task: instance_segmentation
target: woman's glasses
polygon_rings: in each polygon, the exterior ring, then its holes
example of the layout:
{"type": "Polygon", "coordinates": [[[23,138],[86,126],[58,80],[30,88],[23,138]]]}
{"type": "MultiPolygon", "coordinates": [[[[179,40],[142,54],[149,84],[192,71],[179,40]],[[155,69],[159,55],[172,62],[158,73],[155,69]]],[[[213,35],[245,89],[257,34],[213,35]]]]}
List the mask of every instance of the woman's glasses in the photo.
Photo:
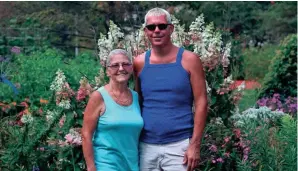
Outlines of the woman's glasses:
{"type": "Polygon", "coordinates": [[[170,24],[162,24],[154,25],[156,24],[152,24],[144,26],[148,29],[148,30],[153,31],[156,29],[157,26],[159,29],[160,30],[165,30],[166,29],[168,25],[172,25],[170,24]]]}
{"type": "Polygon", "coordinates": [[[132,66],[131,68],[132,64],[130,63],[115,63],[108,66],[108,67],[113,70],[115,71],[119,70],[119,69],[121,65],[123,69],[127,71],[131,70],[132,66]]]}

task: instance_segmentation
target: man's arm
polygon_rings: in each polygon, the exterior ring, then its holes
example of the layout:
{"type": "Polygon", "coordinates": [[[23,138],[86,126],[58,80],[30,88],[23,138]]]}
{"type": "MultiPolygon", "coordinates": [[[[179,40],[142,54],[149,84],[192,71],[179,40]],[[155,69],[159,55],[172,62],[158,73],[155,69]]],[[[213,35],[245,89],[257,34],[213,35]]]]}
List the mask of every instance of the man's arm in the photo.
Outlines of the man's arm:
{"type": "Polygon", "coordinates": [[[206,122],[207,114],[207,97],[205,77],[202,64],[200,58],[195,54],[191,52],[187,51],[185,52],[182,62],[183,67],[189,72],[190,76],[190,80],[193,92],[195,109],[194,118],[194,125],[193,134],[188,150],[186,151],[185,158],[185,162],[188,166],[188,170],[191,171],[196,167],[200,159],[200,149],[201,141],[206,122]]]}

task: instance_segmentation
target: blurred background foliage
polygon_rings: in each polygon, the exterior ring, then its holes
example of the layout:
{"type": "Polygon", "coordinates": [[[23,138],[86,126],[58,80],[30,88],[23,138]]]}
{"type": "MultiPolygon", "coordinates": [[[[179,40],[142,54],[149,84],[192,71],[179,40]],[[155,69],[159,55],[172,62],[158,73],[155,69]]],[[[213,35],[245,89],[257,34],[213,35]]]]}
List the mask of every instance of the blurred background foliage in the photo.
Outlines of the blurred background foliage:
{"type": "MultiPolygon", "coordinates": [[[[73,84],[77,84],[79,78],[71,78],[76,76],[80,77],[91,70],[97,72],[99,60],[97,42],[101,34],[105,36],[109,29],[109,21],[112,20],[122,31],[126,35],[140,28],[144,21],[144,15],[150,9],[158,6],[166,9],[184,24],[186,29],[197,16],[204,14],[206,24],[212,22],[217,30],[221,32],[224,42],[232,41],[231,60],[231,72],[234,80],[255,80],[261,83],[269,71],[274,76],[273,69],[269,70],[269,65],[272,59],[276,58],[280,42],[290,33],[297,37],[297,2],[254,1],[248,2],[227,2],[163,1],[159,2],[139,1],[117,1],[102,2],[104,1],[66,2],[28,2],[18,1],[6,2],[0,2],[0,56],[1,60],[0,73],[15,84],[22,85],[20,93],[27,91],[36,91],[35,95],[44,96],[38,89],[48,89],[50,78],[46,81],[45,75],[49,69],[52,77],[57,68],[62,68],[70,75],[70,79],[74,79],[73,84]],[[16,46],[20,48],[22,54],[19,56],[14,54],[10,49],[16,46]],[[42,88],[32,86],[37,81],[43,84],[42,88]],[[21,78],[27,78],[27,82],[22,84],[21,78]],[[33,77],[38,72],[38,79],[33,77]]],[[[7,84],[0,84],[0,100],[11,99],[13,92],[7,84]]],[[[271,90],[263,90],[274,94],[274,86],[272,80],[268,86],[271,90]]],[[[292,72],[288,78],[296,78],[297,72],[292,72]]],[[[296,65],[295,60],[291,60],[291,67],[296,65]]],[[[258,97],[257,93],[248,93],[258,97]]],[[[295,88],[290,92],[294,92],[295,88]]]]}

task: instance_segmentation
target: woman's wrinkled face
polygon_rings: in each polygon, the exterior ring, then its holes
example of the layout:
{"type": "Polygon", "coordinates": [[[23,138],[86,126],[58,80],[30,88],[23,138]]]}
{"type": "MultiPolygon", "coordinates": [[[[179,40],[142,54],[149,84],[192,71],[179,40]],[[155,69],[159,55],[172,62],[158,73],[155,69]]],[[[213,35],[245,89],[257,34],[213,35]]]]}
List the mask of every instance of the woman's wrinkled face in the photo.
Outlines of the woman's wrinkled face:
{"type": "Polygon", "coordinates": [[[112,80],[116,82],[122,83],[127,82],[131,75],[133,71],[132,63],[130,61],[127,56],[126,56],[122,54],[118,54],[111,57],[109,65],[107,67],[107,76],[112,80]]]}

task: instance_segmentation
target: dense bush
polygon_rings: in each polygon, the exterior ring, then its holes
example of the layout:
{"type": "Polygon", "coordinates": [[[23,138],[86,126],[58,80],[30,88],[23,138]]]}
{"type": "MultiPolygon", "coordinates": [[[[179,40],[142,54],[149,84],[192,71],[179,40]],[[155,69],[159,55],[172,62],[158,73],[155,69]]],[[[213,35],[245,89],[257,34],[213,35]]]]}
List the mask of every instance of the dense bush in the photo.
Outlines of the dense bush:
{"type": "Polygon", "coordinates": [[[237,170],[250,170],[254,171],[263,170],[297,170],[297,120],[286,114],[278,120],[280,124],[274,125],[266,124],[266,122],[259,123],[251,122],[242,127],[243,134],[246,134],[245,138],[249,143],[250,141],[248,160],[244,161],[239,161],[237,165],[237,170]]]}
{"type": "Polygon", "coordinates": [[[290,35],[281,42],[280,47],[274,58],[271,63],[269,71],[266,75],[264,80],[262,89],[260,93],[260,98],[266,96],[271,96],[275,93],[279,93],[281,96],[286,97],[290,96],[295,98],[297,95],[297,35],[290,35]]]}
{"type": "Polygon", "coordinates": [[[259,109],[251,108],[241,113],[237,113],[230,118],[230,120],[234,127],[225,127],[221,118],[212,118],[210,122],[206,125],[201,147],[201,159],[199,165],[199,170],[233,171],[246,170],[256,171],[259,170],[296,170],[297,165],[296,161],[297,145],[296,143],[297,139],[297,121],[289,115],[282,112],[275,112],[270,110],[269,108],[264,107],[259,109]]]}

